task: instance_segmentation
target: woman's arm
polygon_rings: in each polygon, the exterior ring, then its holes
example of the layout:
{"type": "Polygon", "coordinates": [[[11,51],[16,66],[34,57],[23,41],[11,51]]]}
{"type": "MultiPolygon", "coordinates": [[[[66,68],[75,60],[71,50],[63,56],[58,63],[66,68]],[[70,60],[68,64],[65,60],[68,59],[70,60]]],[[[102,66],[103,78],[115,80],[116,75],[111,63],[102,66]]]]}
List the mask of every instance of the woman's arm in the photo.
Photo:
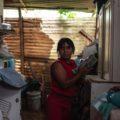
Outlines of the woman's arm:
{"type": "Polygon", "coordinates": [[[79,69],[78,73],[71,78],[69,79],[67,79],[67,73],[65,69],[61,63],[57,62],[53,64],[52,68],[52,72],[55,78],[59,84],[63,89],[66,89],[74,84],[79,80],[80,80],[81,76],[89,72],[91,72],[89,71],[93,68],[89,67],[90,68],[83,67],[83,69],[81,65],[79,68],[79,69]]]}

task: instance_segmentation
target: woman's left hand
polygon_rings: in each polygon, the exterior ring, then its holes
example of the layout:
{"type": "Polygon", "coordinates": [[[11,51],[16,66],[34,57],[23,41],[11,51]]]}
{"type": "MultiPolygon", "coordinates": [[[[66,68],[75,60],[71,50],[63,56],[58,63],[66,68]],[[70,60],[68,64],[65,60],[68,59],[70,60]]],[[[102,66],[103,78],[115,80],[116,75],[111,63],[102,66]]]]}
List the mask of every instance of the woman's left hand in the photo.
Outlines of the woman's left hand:
{"type": "Polygon", "coordinates": [[[84,75],[88,73],[92,70],[93,70],[92,66],[87,67],[88,64],[86,64],[83,68],[82,65],[79,67],[79,73],[82,75],[84,75]]]}

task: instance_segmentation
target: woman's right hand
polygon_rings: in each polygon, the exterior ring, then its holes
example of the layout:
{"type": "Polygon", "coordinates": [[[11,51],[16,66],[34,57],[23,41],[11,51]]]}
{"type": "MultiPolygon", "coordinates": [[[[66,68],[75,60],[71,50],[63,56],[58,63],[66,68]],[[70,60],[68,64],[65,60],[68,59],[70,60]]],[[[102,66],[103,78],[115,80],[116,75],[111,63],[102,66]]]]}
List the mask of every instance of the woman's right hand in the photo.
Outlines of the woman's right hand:
{"type": "Polygon", "coordinates": [[[79,74],[82,76],[88,73],[92,70],[94,69],[90,66],[91,67],[87,67],[88,64],[86,64],[83,68],[81,64],[79,67],[78,75],[79,74]]]}

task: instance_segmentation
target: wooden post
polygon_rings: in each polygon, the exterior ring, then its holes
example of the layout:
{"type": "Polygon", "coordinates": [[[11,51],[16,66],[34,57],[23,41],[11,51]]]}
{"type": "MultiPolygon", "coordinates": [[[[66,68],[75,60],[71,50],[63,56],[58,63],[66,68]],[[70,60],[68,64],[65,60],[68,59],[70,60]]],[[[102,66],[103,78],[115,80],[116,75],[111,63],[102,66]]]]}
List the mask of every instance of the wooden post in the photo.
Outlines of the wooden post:
{"type": "Polygon", "coordinates": [[[0,15],[0,22],[3,23],[3,17],[4,16],[0,15]]]}
{"type": "Polygon", "coordinates": [[[43,74],[42,76],[42,83],[43,87],[42,94],[42,105],[46,104],[45,103],[45,98],[46,100],[44,88],[45,82],[45,78],[43,74]]]}
{"type": "Polygon", "coordinates": [[[3,22],[3,12],[4,0],[0,0],[0,22],[3,22]]]}
{"type": "Polygon", "coordinates": [[[98,39],[99,37],[99,14],[97,14],[96,17],[96,30],[95,35],[95,39],[98,39]]]}
{"type": "Polygon", "coordinates": [[[19,14],[19,22],[20,36],[20,48],[21,62],[21,74],[24,74],[24,43],[23,30],[23,20],[21,12],[21,8],[18,8],[19,14]]]}

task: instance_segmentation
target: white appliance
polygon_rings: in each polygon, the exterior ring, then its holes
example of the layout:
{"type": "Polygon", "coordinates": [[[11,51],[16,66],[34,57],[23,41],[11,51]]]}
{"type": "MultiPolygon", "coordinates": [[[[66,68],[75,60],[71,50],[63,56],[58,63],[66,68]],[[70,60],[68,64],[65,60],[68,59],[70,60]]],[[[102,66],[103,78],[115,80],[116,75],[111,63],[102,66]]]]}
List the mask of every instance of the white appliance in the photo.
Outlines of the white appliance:
{"type": "Polygon", "coordinates": [[[102,8],[100,12],[99,18],[100,22],[99,39],[99,63],[98,75],[102,78],[111,82],[120,82],[120,57],[119,53],[120,49],[120,14],[120,1],[118,0],[108,0],[106,4],[102,6],[102,8]]]}
{"type": "Polygon", "coordinates": [[[109,89],[113,87],[120,86],[120,57],[119,53],[120,49],[120,0],[108,0],[106,4],[103,5],[100,11],[99,16],[99,44],[98,63],[98,75],[90,75],[85,77],[86,83],[84,89],[85,93],[84,94],[84,102],[85,102],[90,98],[91,103],[90,104],[90,120],[104,120],[102,116],[100,117],[95,118],[97,111],[92,105],[93,102],[105,92],[108,92],[109,89]]]}
{"type": "Polygon", "coordinates": [[[95,100],[101,96],[104,92],[108,92],[109,90],[110,89],[117,86],[120,86],[120,83],[111,83],[106,81],[102,79],[97,76],[93,75],[89,75],[85,78],[86,80],[84,86],[84,103],[90,99],[90,120],[105,120],[102,115],[100,115],[100,113],[94,108],[92,104],[93,104],[95,100]],[[97,115],[98,113],[99,115],[97,115]]]}
{"type": "Polygon", "coordinates": [[[0,82],[0,108],[3,113],[3,114],[6,119],[4,120],[7,120],[8,117],[8,120],[20,120],[20,110],[21,96],[20,98],[21,94],[21,89],[17,89],[13,87],[6,84],[1,84],[0,82]]]}

